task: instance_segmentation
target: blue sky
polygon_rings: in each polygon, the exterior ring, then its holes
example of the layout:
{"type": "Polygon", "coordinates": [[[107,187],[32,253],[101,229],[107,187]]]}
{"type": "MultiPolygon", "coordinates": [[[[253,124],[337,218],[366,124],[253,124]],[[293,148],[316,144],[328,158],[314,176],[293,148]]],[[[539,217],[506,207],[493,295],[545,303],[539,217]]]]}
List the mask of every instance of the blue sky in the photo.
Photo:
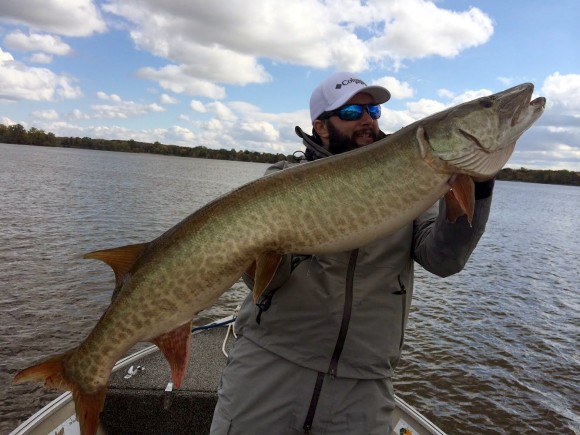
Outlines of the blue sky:
{"type": "Polygon", "coordinates": [[[323,1],[227,0],[220,2],[189,0],[104,0],[0,0],[0,123],[34,127],[63,136],[123,139],[191,146],[289,153],[302,148],[293,131],[295,124],[309,130],[308,102],[313,88],[327,75],[337,70],[354,72],[367,82],[385,85],[393,96],[384,106],[380,127],[390,133],[418,119],[461,102],[526,82],[535,83],[535,95],[548,98],[546,113],[519,141],[508,167],[580,170],[580,15],[576,0],[494,0],[465,2],[457,0],[349,0],[323,1]]]}

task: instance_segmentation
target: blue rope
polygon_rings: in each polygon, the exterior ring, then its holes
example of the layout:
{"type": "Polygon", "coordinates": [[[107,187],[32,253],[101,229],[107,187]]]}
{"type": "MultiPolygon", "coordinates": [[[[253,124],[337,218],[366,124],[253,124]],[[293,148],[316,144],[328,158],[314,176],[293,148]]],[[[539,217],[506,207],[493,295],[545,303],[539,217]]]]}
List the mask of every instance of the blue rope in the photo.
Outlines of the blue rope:
{"type": "Polygon", "coordinates": [[[213,329],[214,328],[219,327],[233,323],[236,319],[236,317],[232,317],[234,318],[222,322],[216,323],[195,327],[192,328],[192,332],[203,330],[213,329]]]}

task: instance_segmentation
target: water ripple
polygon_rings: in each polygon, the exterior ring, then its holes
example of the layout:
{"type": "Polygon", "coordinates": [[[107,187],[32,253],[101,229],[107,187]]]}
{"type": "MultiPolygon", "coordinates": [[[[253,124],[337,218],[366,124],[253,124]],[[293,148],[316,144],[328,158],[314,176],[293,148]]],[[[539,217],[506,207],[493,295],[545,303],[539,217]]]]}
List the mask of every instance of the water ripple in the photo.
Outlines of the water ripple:
{"type": "MultiPolygon", "coordinates": [[[[395,376],[396,392],[449,433],[580,433],[580,351],[578,345],[580,322],[579,270],[580,242],[577,227],[580,210],[580,188],[498,182],[487,230],[464,272],[446,279],[436,278],[419,268],[402,360],[395,376]],[[556,219],[551,210],[560,210],[556,219]]],[[[57,395],[34,385],[9,386],[15,371],[46,356],[69,349],[85,337],[109,303],[114,279],[108,266],[81,258],[87,251],[149,241],[210,200],[262,174],[266,165],[88,151],[0,145],[0,328],[0,382],[3,392],[0,434],[10,431],[22,420],[57,395]]],[[[201,323],[230,314],[249,291],[239,282],[196,320],[201,323]]]]}

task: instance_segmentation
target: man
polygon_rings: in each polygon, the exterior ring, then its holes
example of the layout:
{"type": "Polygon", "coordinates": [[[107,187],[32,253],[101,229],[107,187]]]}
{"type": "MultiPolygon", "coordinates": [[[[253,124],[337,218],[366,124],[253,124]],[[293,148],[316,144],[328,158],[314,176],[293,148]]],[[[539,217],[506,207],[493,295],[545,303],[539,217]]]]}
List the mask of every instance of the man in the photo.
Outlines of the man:
{"type": "MultiPolygon", "coordinates": [[[[395,405],[391,377],[399,359],[412,295],[414,260],[436,275],[447,276],[461,271],[483,232],[489,211],[493,186],[492,181],[476,183],[476,201],[472,227],[463,216],[452,224],[445,220],[445,203],[441,201],[408,225],[387,237],[349,252],[311,256],[287,255],[256,307],[251,294],[245,299],[236,323],[236,330],[239,336],[223,374],[211,434],[388,434],[391,430],[391,415],[395,405]]],[[[312,160],[366,146],[384,136],[378,126],[381,105],[390,99],[390,93],[383,87],[367,85],[350,73],[335,73],[325,80],[314,90],[309,104],[314,136],[305,135],[297,126],[296,130],[305,143],[307,159],[312,160]]],[[[282,162],[270,168],[268,172],[284,169],[289,163],[282,162]]],[[[251,271],[244,279],[252,286],[251,271]]]]}

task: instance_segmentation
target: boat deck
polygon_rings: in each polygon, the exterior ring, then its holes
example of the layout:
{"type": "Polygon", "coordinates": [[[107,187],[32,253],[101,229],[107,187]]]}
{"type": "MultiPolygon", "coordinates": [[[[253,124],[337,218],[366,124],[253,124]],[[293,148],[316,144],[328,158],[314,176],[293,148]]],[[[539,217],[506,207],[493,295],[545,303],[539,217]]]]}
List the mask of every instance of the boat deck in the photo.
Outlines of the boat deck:
{"type": "MultiPolygon", "coordinates": [[[[171,380],[169,365],[160,352],[154,352],[131,365],[112,374],[104,409],[101,415],[101,424],[108,433],[123,434],[135,434],[139,433],[158,434],[208,433],[217,399],[217,390],[222,372],[227,360],[221,349],[225,328],[218,328],[205,331],[192,340],[192,349],[186,378],[180,389],[165,390],[171,380]],[[128,370],[132,367],[133,375],[129,376],[128,370]]],[[[234,339],[229,336],[228,349],[233,343],[234,339]]]]}

